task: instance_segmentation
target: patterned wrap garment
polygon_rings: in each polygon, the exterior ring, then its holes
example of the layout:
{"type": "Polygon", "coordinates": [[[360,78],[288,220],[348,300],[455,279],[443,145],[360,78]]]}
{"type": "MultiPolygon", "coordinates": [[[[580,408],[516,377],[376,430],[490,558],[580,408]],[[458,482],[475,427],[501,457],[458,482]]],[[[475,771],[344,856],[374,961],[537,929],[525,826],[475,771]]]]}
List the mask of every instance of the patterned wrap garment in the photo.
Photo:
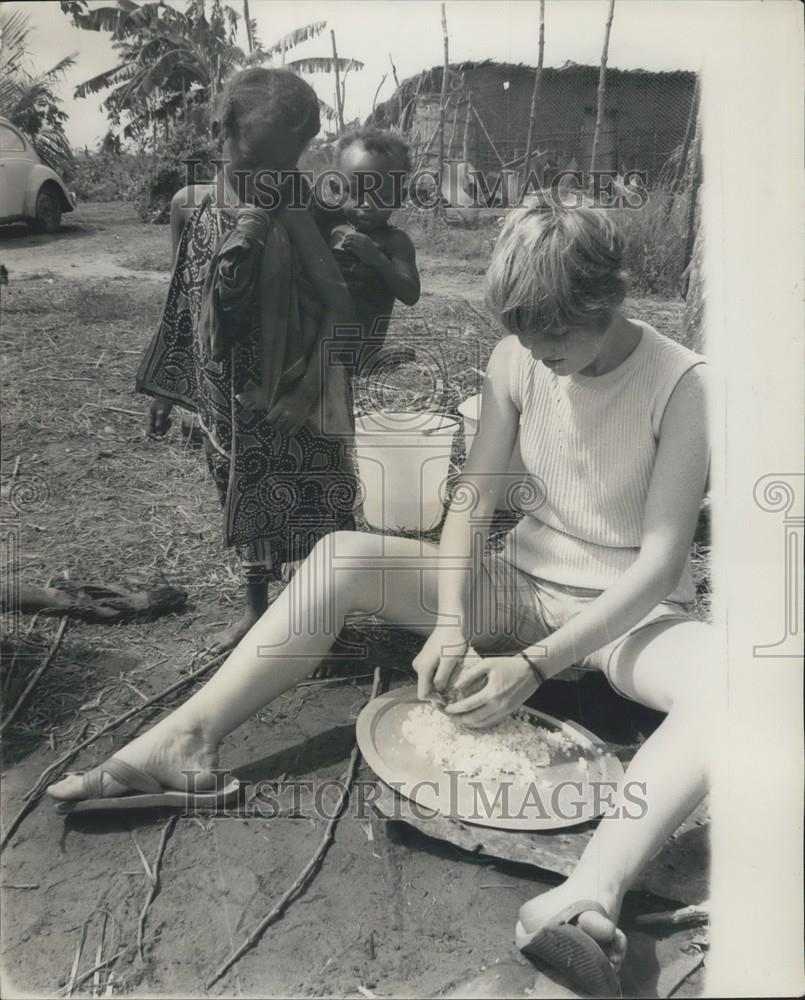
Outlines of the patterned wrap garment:
{"type": "MultiPolygon", "coordinates": [[[[359,491],[349,453],[352,425],[351,384],[346,372],[338,368],[326,370],[328,422],[307,421],[295,435],[282,435],[266,418],[266,411],[244,406],[238,397],[258,394],[265,374],[266,338],[273,331],[263,315],[265,295],[256,279],[250,309],[235,341],[225,350],[211,342],[205,316],[204,284],[219,247],[236,226],[235,213],[217,208],[208,193],[184,228],[160,326],[146,351],[137,376],[137,390],[193,411],[205,436],[205,452],[223,507],[224,544],[237,547],[246,568],[260,566],[277,573],[281,563],[305,557],[318,539],[334,530],[354,530],[359,491]]],[[[274,251],[278,260],[275,298],[289,314],[276,317],[277,334],[290,342],[271,352],[279,358],[295,353],[293,378],[299,376],[299,345],[304,325],[301,318],[311,293],[282,226],[274,220],[265,252],[274,251]]],[[[272,381],[286,390],[288,371],[284,368],[272,381]]]]}

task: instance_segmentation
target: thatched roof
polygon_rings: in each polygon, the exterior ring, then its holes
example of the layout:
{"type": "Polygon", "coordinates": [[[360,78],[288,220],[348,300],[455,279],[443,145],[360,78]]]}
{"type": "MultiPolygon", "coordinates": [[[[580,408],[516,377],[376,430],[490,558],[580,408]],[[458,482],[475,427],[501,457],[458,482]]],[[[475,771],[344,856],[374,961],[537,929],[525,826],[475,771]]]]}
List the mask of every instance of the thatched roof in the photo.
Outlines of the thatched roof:
{"type": "MultiPolygon", "coordinates": [[[[405,108],[417,92],[420,97],[434,97],[441,93],[443,66],[438,65],[405,79],[395,93],[387,100],[378,105],[367,120],[367,124],[389,125],[397,123],[401,107],[405,108]]],[[[460,88],[462,76],[467,84],[475,70],[492,70],[501,81],[519,82],[527,79],[531,87],[535,71],[534,67],[521,63],[498,62],[489,59],[480,61],[469,61],[449,64],[451,77],[448,81],[448,88],[454,92],[460,88]]],[[[624,69],[607,68],[607,85],[616,85],[623,78],[639,78],[659,82],[663,80],[682,79],[692,82],[695,77],[693,72],[680,70],[655,72],[642,69],[624,69]]],[[[568,60],[562,67],[544,67],[543,78],[589,78],[590,82],[598,82],[599,66],[577,64],[568,60]]]]}

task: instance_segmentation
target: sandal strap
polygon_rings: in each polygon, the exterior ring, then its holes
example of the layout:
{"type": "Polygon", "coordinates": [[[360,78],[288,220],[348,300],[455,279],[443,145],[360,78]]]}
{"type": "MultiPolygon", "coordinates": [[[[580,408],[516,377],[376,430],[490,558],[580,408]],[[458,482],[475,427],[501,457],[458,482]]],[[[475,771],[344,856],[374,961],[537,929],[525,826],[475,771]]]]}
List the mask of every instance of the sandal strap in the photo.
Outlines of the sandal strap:
{"type": "Polygon", "coordinates": [[[113,778],[125,785],[131,790],[146,793],[158,793],[163,791],[162,785],[151,775],[127,763],[116,757],[112,757],[100,766],[99,770],[104,771],[113,778]]]}

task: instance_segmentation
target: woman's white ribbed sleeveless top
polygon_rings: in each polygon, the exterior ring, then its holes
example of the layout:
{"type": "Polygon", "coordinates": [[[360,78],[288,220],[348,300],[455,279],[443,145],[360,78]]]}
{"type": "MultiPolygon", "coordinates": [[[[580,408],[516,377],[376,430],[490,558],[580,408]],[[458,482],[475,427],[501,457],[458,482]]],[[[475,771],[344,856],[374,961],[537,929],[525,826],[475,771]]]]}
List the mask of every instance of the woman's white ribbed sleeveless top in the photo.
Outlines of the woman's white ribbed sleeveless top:
{"type": "MultiPolygon", "coordinates": [[[[660,426],[665,407],[677,383],[687,370],[705,362],[702,357],[665,337],[646,324],[640,323],[643,333],[637,346],[622,364],[604,375],[591,377],[575,374],[561,377],[533,358],[528,349],[518,344],[510,382],[511,397],[520,411],[520,446],[525,470],[539,482],[541,496],[506,539],[506,555],[515,565],[534,576],[565,585],[604,590],[637,558],[641,539],[644,510],[657,449],[660,426]]],[[[695,591],[688,564],[669,600],[688,602],[694,598],[695,591]]]]}

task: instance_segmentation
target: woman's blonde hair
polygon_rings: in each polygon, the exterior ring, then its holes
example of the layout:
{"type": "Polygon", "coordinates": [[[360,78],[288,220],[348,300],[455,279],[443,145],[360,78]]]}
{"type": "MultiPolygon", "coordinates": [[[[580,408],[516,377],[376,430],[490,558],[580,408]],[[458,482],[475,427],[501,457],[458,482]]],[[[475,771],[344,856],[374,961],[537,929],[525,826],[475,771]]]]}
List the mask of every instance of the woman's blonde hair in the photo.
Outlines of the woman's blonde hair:
{"type": "Polygon", "coordinates": [[[623,269],[624,243],[611,217],[606,211],[584,207],[559,209],[522,209],[511,213],[498,239],[486,277],[486,303],[509,332],[517,334],[537,332],[556,335],[570,328],[603,328],[608,325],[614,310],[624,299],[627,287],[626,275],[623,269]]]}

